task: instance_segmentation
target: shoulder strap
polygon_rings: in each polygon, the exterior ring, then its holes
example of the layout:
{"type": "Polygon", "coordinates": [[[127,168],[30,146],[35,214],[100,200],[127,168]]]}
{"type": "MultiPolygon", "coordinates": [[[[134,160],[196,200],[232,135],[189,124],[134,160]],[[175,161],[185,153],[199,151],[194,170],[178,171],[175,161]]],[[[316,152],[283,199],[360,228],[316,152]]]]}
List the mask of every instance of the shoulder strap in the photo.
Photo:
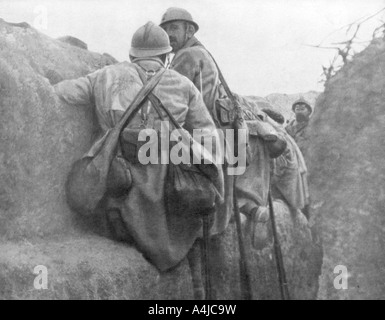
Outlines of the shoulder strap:
{"type": "MultiPolygon", "coordinates": [[[[246,299],[253,300],[252,291],[250,277],[250,269],[248,260],[248,256],[246,254],[242,231],[239,206],[236,191],[237,190],[236,186],[237,176],[234,176],[233,185],[233,207],[234,213],[237,229],[239,246],[240,252],[241,272],[246,281],[246,284],[244,288],[244,294],[246,299]]],[[[242,110],[238,102],[230,90],[228,85],[219,67],[214,58],[208,50],[204,47],[213,60],[217,68],[219,74],[219,78],[226,92],[232,103],[234,110],[235,114],[235,118],[233,124],[234,129],[241,128],[245,123],[242,110]]],[[[235,139],[237,142],[237,130],[235,130],[235,139]]]]}
{"type": "Polygon", "coordinates": [[[175,128],[180,129],[182,129],[178,122],[176,120],[170,112],[161,102],[153,93],[154,100],[155,98],[157,102],[154,104],[154,108],[159,108],[159,107],[163,109],[166,113],[169,118],[175,127],[175,128]]]}
{"type": "Polygon", "coordinates": [[[129,121],[132,115],[138,111],[145,99],[155,87],[158,84],[166,69],[163,69],[155,74],[148,82],[144,84],[129,106],[123,114],[121,118],[114,128],[115,129],[120,132],[122,131],[129,121]]]}
{"type": "MultiPolygon", "coordinates": [[[[147,97],[150,101],[158,114],[161,120],[163,121],[164,119],[163,115],[160,110],[161,109],[160,105],[161,103],[159,99],[151,92],[150,92],[147,97]]],[[[144,73],[143,70],[137,67],[137,70],[143,84],[147,83],[148,81],[147,77],[144,73]]]]}
{"type": "Polygon", "coordinates": [[[228,85],[222,73],[220,68],[212,54],[201,44],[200,45],[202,46],[212,59],[218,71],[219,77],[219,79],[222,84],[223,85],[226,92],[231,101],[234,105],[237,103],[235,98],[228,85]]]}
{"type": "Polygon", "coordinates": [[[225,90],[225,91],[229,98],[233,106],[233,110],[235,111],[235,119],[234,123],[235,127],[239,127],[243,126],[241,124],[244,120],[242,110],[238,102],[231,91],[222,73],[220,68],[212,54],[202,45],[201,45],[206,51],[212,59],[218,71],[219,77],[219,79],[223,86],[225,90]]]}
{"type": "MultiPolygon", "coordinates": [[[[150,94],[149,92],[148,98],[151,102],[154,108],[157,112],[162,120],[164,120],[162,115],[161,113],[161,109],[163,109],[173,124],[177,129],[181,129],[181,127],[174,117],[173,116],[166,107],[165,107],[157,96],[151,92],[150,94]]],[[[137,68],[138,70],[139,75],[142,81],[143,82],[147,81],[146,80],[144,73],[141,69],[137,68]]]]}

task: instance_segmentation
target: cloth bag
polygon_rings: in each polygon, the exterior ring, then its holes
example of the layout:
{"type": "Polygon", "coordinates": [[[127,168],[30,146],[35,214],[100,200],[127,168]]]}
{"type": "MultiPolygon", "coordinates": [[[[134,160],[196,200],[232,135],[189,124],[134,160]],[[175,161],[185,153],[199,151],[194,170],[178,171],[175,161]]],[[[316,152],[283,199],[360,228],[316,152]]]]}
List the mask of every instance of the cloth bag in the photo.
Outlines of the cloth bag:
{"type": "Polygon", "coordinates": [[[168,212],[175,215],[194,214],[205,214],[212,213],[214,210],[217,193],[215,187],[211,181],[197,166],[193,165],[179,164],[177,165],[170,163],[168,167],[165,189],[165,199],[168,212]]]}
{"type": "Polygon", "coordinates": [[[218,178],[218,170],[209,153],[196,142],[187,131],[182,128],[169,111],[154,94],[150,94],[149,98],[158,114],[162,117],[160,109],[163,109],[181,136],[183,136],[183,140],[190,144],[185,147],[189,148],[190,160],[188,164],[183,163],[175,164],[170,161],[168,168],[165,184],[165,197],[166,207],[169,214],[177,215],[200,214],[208,214],[214,212],[216,200],[220,195],[213,182],[218,178]],[[194,157],[200,160],[200,164],[193,164],[194,157]]]}
{"type": "Polygon", "coordinates": [[[107,186],[109,186],[108,192],[111,194],[119,195],[123,192],[127,192],[130,187],[130,179],[128,171],[122,165],[123,159],[117,158],[118,143],[121,132],[133,115],[141,107],[142,103],[147,96],[157,84],[165,71],[164,69],[152,77],[141,89],[130,105],[124,113],[115,127],[108,130],[103,137],[92,146],[95,151],[93,156],[86,156],[76,161],[73,165],[68,175],[66,183],[66,191],[67,201],[70,207],[79,214],[86,215],[90,215],[94,213],[100,201],[107,192],[107,186]],[[124,175],[120,174],[125,171],[124,175]]]}

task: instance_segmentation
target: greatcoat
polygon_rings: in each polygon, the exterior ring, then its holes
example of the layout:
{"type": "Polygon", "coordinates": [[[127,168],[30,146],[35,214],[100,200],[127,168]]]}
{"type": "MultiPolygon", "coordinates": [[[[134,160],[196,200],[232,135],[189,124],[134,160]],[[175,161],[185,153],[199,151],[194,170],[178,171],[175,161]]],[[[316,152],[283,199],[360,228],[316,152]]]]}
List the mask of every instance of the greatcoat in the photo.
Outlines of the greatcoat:
{"type": "MultiPolygon", "coordinates": [[[[131,188],[127,196],[107,199],[107,210],[115,209],[120,212],[124,225],[138,248],[159,270],[163,271],[175,266],[183,259],[195,241],[201,234],[201,217],[182,214],[170,214],[166,211],[164,197],[164,187],[168,164],[135,164],[128,162],[128,166],[133,180],[131,188]]],[[[114,126],[116,122],[116,115],[120,115],[130,104],[143,85],[138,73],[139,68],[157,71],[164,67],[160,59],[156,58],[135,59],[133,63],[123,62],[113,66],[109,66],[76,80],[66,80],[56,85],[55,89],[58,95],[66,102],[73,105],[92,105],[103,133],[114,126]]],[[[199,92],[191,81],[172,70],[166,70],[153,92],[171,113],[181,126],[191,133],[193,129],[204,129],[204,137],[216,141],[217,137],[216,128],[199,92]]],[[[146,109],[146,127],[159,130],[161,121],[159,116],[149,102],[141,109],[146,109]]],[[[139,128],[143,123],[143,111],[140,110],[127,126],[131,128],[139,128]]],[[[220,146],[213,144],[212,155],[220,156],[221,152],[220,146]]],[[[218,183],[223,185],[223,179],[222,172],[219,165],[219,175],[222,179],[218,183]]],[[[92,155],[94,147],[86,154],[92,155]]],[[[162,110],[163,116],[167,119],[166,113],[162,110]]],[[[221,191],[221,186],[216,187],[221,191]]]]}
{"type": "MultiPolygon", "coordinates": [[[[171,63],[170,68],[178,72],[193,82],[196,87],[202,94],[204,102],[213,119],[217,119],[214,113],[215,100],[227,96],[219,79],[219,74],[216,66],[210,55],[200,42],[193,35],[186,43],[175,55],[171,63]]],[[[228,175],[224,169],[224,180],[225,188],[224,192],[225,202],[219,205],[217,211],[214,215],[216,216],[214,225],[211,230],[211,234],[217,234],[223,232],[226,228],[230,220],[233,210],[233,192],[234,176],[228,175]]],[[[215,124],[219,127],[218,123],[215,124]]]]}

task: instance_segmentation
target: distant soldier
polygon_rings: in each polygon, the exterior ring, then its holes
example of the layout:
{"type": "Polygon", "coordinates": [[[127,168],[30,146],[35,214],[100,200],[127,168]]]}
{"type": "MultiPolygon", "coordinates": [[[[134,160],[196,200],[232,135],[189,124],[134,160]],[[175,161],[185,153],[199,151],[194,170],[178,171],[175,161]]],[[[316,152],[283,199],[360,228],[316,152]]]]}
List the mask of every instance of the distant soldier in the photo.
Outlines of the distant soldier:
{"type": "Polygon", "coordinates": [[[308,137],[308,129],[307,129],[309,121],[313,111],[313,109],[309,102],[302,97],[300,99],[294,102],[292,106],[292,109],[295,114],[295,119],[290,122],[286,127],[286,130],[294,139],[305,157],[308,137]]]}
{"type": "MultiPolygon", "coordinates": [[[[307,159],[308,137],[309,135],[308,130],[308,126],[310,118],[313,112],[313,108],[308,101],[301,97],[293,103],[292,108],[296,118],[289,123],[285,128],[289,135],[294,139],[302,154],[305,161],[307,159]]],[[[305,206],[302,210],[308,219],[309,218],[310,212],[310,197],[308,192],[307,183],[303,184],[306,188],[306,197],[305,206]]],[[[306,166],[305,163],[302,165],[306,166]]]]}

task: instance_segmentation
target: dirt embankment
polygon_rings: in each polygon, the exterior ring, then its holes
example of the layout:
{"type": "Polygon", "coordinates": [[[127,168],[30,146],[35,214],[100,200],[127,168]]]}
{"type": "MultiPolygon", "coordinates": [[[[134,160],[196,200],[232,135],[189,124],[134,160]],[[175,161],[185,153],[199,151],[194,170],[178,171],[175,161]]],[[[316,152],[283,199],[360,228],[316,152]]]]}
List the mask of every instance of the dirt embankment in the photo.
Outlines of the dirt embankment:
{"type": "Polygon", "coordinates": [[[311,146],[309,150],[309,161],[311,184],[318,227],[322,227],[324,243],[324,261],[319,298],[324,299],[383,299],[385,292],[385,257],[384,253],[385,241],[385,150],[384,146],[385,136],[385,42],[382,38],[372,41],[369,47],[357,55],[346,65],[326,84],[325,91],[317,101],[316,111],[311,123],[311,146]],[[332,273],[337,265],[345,266],[347,270],[346,278],[348,285],[347,289],[335,289],[333,282],[338,273],[332,273]]]}

